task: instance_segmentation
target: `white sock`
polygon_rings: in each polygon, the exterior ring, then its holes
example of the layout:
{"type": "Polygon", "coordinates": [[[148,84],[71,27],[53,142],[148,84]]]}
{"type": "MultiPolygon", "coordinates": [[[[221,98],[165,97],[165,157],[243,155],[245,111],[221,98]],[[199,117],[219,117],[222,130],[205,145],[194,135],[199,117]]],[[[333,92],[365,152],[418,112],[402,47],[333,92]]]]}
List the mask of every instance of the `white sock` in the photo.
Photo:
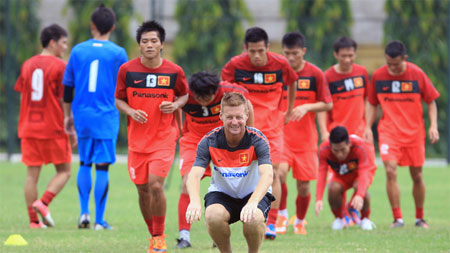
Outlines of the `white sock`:
{"type": "Polygon", "coordinates": [[[282,209],[284,210],[279,210],[278,213],[278,215],[281,215],[287,218],[289,217],[288,214],[288,210],[286,209],[282,209]]]}
{"type": "Polygon", "coordinates": [[[401,218],[395,220],[402,223],[404,223],[403,219],[401,218]]]}
{"type": "Polygon", "coordinates": [[[179,230],[180,239],[183,239],[189,242],[190,242],[190,231],[188,230],[181,230],[180,232],[179,230]]]}
{"type": "Polygon", "coordinates": [[[296,219],[294,223],[294,227],[295,226],[299,224],[302,224],[302,226],[304,222],[305,221],[297,218],[296,219]]]}

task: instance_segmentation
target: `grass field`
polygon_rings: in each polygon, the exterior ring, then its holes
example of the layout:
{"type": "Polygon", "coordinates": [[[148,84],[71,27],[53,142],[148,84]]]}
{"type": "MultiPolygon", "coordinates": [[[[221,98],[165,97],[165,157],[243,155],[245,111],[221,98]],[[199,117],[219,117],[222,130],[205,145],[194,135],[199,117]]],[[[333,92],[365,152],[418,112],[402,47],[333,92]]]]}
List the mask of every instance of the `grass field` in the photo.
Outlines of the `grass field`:
{"type": "MultiPolygon", "coordinates": [[[[0,252],[146,252],[148,245],[148,232],[139,210],[135,186],[129,180],[125,164],[116,164],[111,167],[109,193],[106,215],[106,219],[115,229],[110,231],[77,230],[77,223],[79,208],[76,184],[77,165],[74,166],[72,176],[63,191],[55,198],[50,207],[57,227],[45,230],[29,230],[23,190],[27,167],[20,163],[0,163],[0,241],[0,252]],[[4,246],[4,241],[12,234],[20,234],[28,241],[28,246],[4,246]]],[[[426,219],[430,226],[429,230],[414,228],[414,217],[415,213],[411,191],[412,183],[407,168],[399,168],[398,176],[402,195],[402,209],[406,227],[398,229],[389,228],[392,218],[384,186],[385,178],[382,166],[378,171],[370,190],[372,201],[372,211],[371,218],[378,227],[373,231],[363,231],[358,227],[352,227],[343,231],[332,231],[330,227],[333,219],[327,203],[319,218],[315,216],[313,208],[314,198],[312,200],[307,216],[308,223],[306,236],[295,235],[291,226],[287,234],[278,236],[275,241],[264,241],[260,252],[353,252],[357,251],[380,252],[450,252],[450,167],[427,167],[424,174],[427,190],[425,213],[426,219]]],[[[191,242],[193,247],[186,250],[178,250],[174,249],[178,235],[177,206],[180,187],[180,178],[176,168],[172,173],[167,194],[168,205],[166,223],[166,230],[169,252],[219,252],[211,247],[212,241],[207,233],[203,218],[191,228],[191,242]]],[[[247,252],[246,243],[243,237],[241,223],[232,224],[232,246],[234,252],[247,252]]],[[[39,184],[39,197],[43,192],[47,183],[54,173],[53,166],[45,166],[42,171],[39,184]]],[[[296,194],[294,181],[289,178],[288,210],[293,215],[296,194]]],[[[206,192],[209,182],[209,178],[202,183],[202,193],[206,192]]],[[[91,213],[94,213],[94,203],[91,197],[91,213]]]]}

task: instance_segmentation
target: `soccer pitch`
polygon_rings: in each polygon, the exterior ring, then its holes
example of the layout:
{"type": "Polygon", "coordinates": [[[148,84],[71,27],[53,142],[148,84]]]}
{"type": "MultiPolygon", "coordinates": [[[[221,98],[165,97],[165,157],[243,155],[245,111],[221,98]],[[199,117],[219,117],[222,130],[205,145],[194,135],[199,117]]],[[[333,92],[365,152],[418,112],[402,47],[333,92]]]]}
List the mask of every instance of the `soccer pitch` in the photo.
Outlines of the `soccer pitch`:
{"type": "MultiPolygon", "coordinates": [[[[71,178],[66,186],[49,206],[57,227],[41,230],[32,230],[28,228],[29,222],[24,199],[24,185],[26,174],[26,168],[24,164],[1,162],[0,167],[0,192],[1,200],[0,213],[0,252],[147,252],[149,233],[139,211],[137,189],[129,179],[126,164],[116,164],[110,167],[109,197],[106,210],[105,219],[115,228],[111,231],[78,230],[77,225],[79,209],[76,180],[78,164],[74,164],[71,178]],[[4,246],[4,241],[12,234],[21,234],[29,244],[26,246],[4,246]]],[[[260,252],[353,252],[357,251],[384,252],[450,252],[450,167],[424,167],[424,175],[427,191],[425,207],[425,218],[430,226],[428,230],[416,228],[414,224],[415,212],[411,190],[413,185],[407,167],[398,167],[398,180],[401,191],[401,203],[405,228],[393,229],[389,227],[393,220],[385,189],[385,176],[383,167],[379,167],[372,185],[369,190],[372,200],[371,220],[378,226],[374,231],[363,231],[356,226],[340,231],[331,231],[331,225],[333,218],[327,202],[319,218],[314,215],[315,183],[312,183],[312,197],[307,216],[307,235],[294,235],[292,225],[286,235],[279,235],[276,240],[263,242],[260,252]]],[[[211,247],[212,242],[206,230],[204,218],[192,226],[191,233],[192,248],[181,250],[174,249],[178,233],[177,208],[181,182],[176,163],[169,177],[170,184],[166,192],[167,202],[166,229],[168,252],[219,252],[211,247]]],[[[247,248],[240,221],[231,226],[232,232],[232,247],[234,252],[246,252],[247,248]]],[[[49,180],[54,175],[54,166],[43,167],[39,182],[39,197],[41,196],[49,180]]],[[[288,206],[290,215],[295,214],[295,204],[296,192],[294,179],[289,174],[288,185],[289,189],[288,206]]],[[[202,194],[206,193],[209,182],[209,178],[202,181],[202,194]]],[[[93,194],[91,194],[90,211],[93,219],[94,207],[93,194]]]]}

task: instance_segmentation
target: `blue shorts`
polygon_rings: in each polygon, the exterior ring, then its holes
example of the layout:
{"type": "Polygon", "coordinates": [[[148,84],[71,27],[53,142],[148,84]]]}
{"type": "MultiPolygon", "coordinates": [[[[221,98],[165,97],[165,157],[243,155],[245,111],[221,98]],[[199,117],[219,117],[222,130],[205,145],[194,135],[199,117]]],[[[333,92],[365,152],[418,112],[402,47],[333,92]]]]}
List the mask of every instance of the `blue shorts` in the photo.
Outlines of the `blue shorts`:
{"type": "Polygon", "coordinates": [[[80,157],[80,161],[87,165],[88,164],[96,164],[107,163],[111,164],[115,162],[116,158],[115,156],[116,150],[116,145],[117,139],[106,139],[84,138],[78,138],[78,150],[80,157]]]}

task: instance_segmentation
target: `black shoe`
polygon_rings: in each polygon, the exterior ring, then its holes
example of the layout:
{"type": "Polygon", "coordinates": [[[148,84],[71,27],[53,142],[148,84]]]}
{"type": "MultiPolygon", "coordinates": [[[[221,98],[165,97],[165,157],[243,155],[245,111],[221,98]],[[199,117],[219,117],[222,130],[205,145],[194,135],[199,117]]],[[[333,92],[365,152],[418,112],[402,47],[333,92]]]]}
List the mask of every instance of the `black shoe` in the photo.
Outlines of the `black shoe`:
{"type": "Polygon", "coordinates": [[[397,228],[404,227],[404,222],[400,220],[396,219],[395,219],[393,223],[391,224],[391,228],[397,228]]]}
{"type": "Polygon", "coordinates": [[[416,227],[420,227],[428,229],[429,227],[425,220],[423,219],[419,219],[421,220],[418,220],[415,224],[416,227]]]}
{"type": "Polygon", "coordinates": [[[191,245],[189,241],[182,239],[177,239],[176,238],[177,242],[176,248],[182,249],[185,248],[191,247],[191,245]]]}

